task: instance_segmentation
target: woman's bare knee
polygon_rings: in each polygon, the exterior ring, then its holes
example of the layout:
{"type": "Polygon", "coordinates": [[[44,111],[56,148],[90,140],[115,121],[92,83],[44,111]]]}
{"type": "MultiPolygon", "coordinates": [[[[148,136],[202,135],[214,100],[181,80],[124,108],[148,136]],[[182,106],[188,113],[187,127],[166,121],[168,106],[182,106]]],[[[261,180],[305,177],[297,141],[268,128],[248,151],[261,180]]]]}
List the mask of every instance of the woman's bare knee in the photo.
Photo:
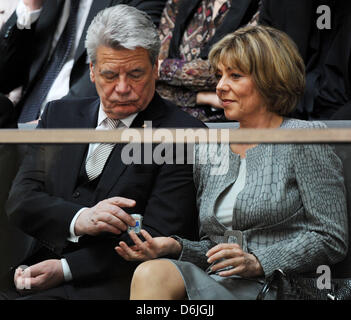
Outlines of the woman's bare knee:
{"type": "Polygon", "coordinates": [[[160,260],[151,260],[143,263],[138,266],[134,273],[131,286],[131,294],[130,298],[133,300],[150,299],[164,300],[173,299],[185,299],[185,289],[182,277],[174,264],[167,260],[162,259],[160,260]]]}

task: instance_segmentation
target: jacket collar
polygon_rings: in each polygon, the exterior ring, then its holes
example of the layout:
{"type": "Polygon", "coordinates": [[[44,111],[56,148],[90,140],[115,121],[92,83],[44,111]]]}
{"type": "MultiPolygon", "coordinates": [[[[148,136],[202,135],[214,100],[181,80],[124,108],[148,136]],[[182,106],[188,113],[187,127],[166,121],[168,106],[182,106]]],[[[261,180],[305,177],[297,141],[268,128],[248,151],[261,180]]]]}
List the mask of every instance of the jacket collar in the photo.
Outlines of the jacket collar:
{"type": "Polygon", "coordinates": [[[87,33],[87,31],[92,21],[97,14],[97,13],[106,8],[110,6],[112,2],[112,0],[93,0],[83,31],[82,36],[81,38],[76,52],[74,61],[76,62],[81,56],[85,51],[85,37],[87,33]]]}

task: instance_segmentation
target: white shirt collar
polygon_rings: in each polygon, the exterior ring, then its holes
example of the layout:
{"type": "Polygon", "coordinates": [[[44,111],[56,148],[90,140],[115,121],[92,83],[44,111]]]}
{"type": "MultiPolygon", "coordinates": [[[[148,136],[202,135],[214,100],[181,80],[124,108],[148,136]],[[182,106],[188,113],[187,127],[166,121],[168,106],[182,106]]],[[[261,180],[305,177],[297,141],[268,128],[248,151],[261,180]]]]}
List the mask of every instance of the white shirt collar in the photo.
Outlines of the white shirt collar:
{"type": "MultiPolygon", "coordinates": [[[[107,117],[106,113],[103,111],[103,107],[101,103],[100,104],[99,113],[98,115],[97,128],[103,125],[104,124],[102,124],[107,117]]],[[[138,114],[139,113],[135,113],[123,119],[120,119],[120,120],[123,124],[125,127],[129,128],[134,120],[138,114]]]]}

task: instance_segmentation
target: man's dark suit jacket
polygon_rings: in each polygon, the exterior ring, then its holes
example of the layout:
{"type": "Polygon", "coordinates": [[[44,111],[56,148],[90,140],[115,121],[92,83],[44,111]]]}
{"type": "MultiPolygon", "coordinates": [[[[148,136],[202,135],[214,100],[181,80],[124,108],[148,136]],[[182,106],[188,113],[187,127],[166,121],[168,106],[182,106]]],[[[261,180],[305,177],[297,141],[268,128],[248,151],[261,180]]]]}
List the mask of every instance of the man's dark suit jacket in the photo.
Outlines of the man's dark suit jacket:
{"type": "MultiPolygon", "coordinates": [[[[71,219],[84,206],[90,207],[102,200],[115,196],[121,196],[136,200],[136,207],[126,208],[125,212],[144,214],[143,227],[154,236],[167,236],[175,234],[191,239],[196,239],[198,235],[198,221],[191,165],[173,164],[158,165],[154,163],[125,165],[121,160],[122,144],[117,144],[105,166],[98,183],[85,184],[82,174],[88,145],[70,144],[57,147],[49,146],[34,146],[25,159],[14,182],[7,205],[7,210],[10,220],[25,232],[37,239],[49,249],[53,257],[65,257],[71,269],[74,281],[66,286],[70,298],[83,298],[110,299],[128,298],[130,281],[135,265],[125,261],[113,250],[121,239],[128,240],[129,236],[125,233],[121,236],[106,234],[97,237],[83,236],[77,245],[67,243],[71,219]],[[122,281],[126,282],[123,289],[122,281]]],[[[73,100],[59,100],[48,104],[39,125],[40,128],[96,128],[99,100],[91,98],[73,100]]],[[[145,120],[152,121],[153,128],[178,128],[205,127],[202,123],[161,98],[156,93],[149,106],[136,117],[132,124],[131,128],[141,128],[145,120]]]]}
{"type": "MultiPolygon", "coordinates": [[[[16,150],[16,145],[6,144],[4,145],[0,145],[0,257],[1,255],[0,264],[0,277],[7,272],[11,265],[15,261],[16,253],[19,251],[25,251],[26,244],[28,241],[27,237],[20,231],[9,224],[4,207],[12,181],[18,169],[18,156],[16,150]],[[12,246],[9,246],[9,242],[11,242],[12,246]]],[[[0,94],[0,128],[15,128],[17,124],[12,122],[10,116],[13,109],[13,103],[2,94],[0,94]]]]}
{"type": "MultiPolygon", "coordinates": [[[[53,38],[60,18],[64,0],[52,0],[44,2],[43,10],[38,21],[34,23],[30,30],[19,30],[16,25],[17,17],[15,12],[3,27],[0,33],[0,92],[6,94],[20,86],[24,86],[24,93],[23,97],[16,107],[14,117],[17,119],[21,111],[26,94],[31,91],[45,63],[48,59],[53,38]]],[[[128,4],[148,13],[157,26],[163,9],[165,4],[165,0],[94,0],[92,4],[74,60],[74,64],[70,78],[70,91],[68,96],[75,97],[82,97],[97,96],[94,85],[90,82],[89,73],[89,66],[87,62],[87,55],[84,44],[87,30],[93,19],[97,13],[107,7],[119,4],[128,4]]]]}

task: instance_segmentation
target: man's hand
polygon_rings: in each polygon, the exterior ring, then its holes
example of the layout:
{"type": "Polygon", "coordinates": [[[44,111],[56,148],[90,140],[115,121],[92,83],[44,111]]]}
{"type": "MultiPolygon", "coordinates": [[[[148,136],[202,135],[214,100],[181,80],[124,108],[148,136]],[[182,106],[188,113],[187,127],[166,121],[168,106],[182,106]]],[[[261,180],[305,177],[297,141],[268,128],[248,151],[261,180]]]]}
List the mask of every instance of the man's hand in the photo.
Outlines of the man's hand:
{"type": "Polygon", "coordinates": [[[172,238],[168,237],[157,237],[153,238],[146,230],[141,230],[141,234],[145,239],[144,243],[132,230],[129,234],[135,245],[130,248],[125,242],[121,241],[115,249],[117,253],[127,261],[145,261],[153,259],[167,255],[177,255],[181,253],[182,248],[178,241],[172,238]]]}
{"type": "Polygon", "coordinates": [[[210,105],[215,108],[222,109],[223,109],[222,105],[221,105],[218,97],[216,93],[214,92],[198,92],[196,96],[196,103],[199,105],[210,105]]]}
{"type": "Polygon", "coordinates": [[[42,7],[43,3],[46,0],[23,0],[24,4],[32,11],[38,10],[42,7]]]}
{"type": "Polygon", "coordinates": [[[264,273],[263,269],[260,263],[255,256],[244,251],[242,249],[238,244],[228,243],[223,243],[217,245],[209,250],[206,255],[208,258],[208,263],[216,263],[214,262],[219,261],[211,267],[211,271],[214,272],[227,267],[233,267],[226,271],[218,272],[219,275],[224,277],[234,275],[239,275],[245,277],[255,277],[263,275],[264,273]]]}
{"type": "Polygon", "coordinates": [[[33,291],[35,292],[39,291],[43,291],[57,286],[64,282],[64,276],[61,261],[57,259],[53,259],[51,260],[47,260],[31,266],[25,269],[17,268],[14,277],[14,282],[16,287],[19,292],[27,292],[27,290],[33,291]]]}
{"type": "Polygon", "coordinates": [[[102,201],[93,207],[82,211],[76,221],[74,231],[77,236],[85,235],[97,235],[103,232],[110,232],[118,235],[127,230],[129,226],[135,226],[135,220],[121,208],[126,207],[134,207],[136,203],[135,200],[133,200],[121,197],[114,197],[102,201]]]}

